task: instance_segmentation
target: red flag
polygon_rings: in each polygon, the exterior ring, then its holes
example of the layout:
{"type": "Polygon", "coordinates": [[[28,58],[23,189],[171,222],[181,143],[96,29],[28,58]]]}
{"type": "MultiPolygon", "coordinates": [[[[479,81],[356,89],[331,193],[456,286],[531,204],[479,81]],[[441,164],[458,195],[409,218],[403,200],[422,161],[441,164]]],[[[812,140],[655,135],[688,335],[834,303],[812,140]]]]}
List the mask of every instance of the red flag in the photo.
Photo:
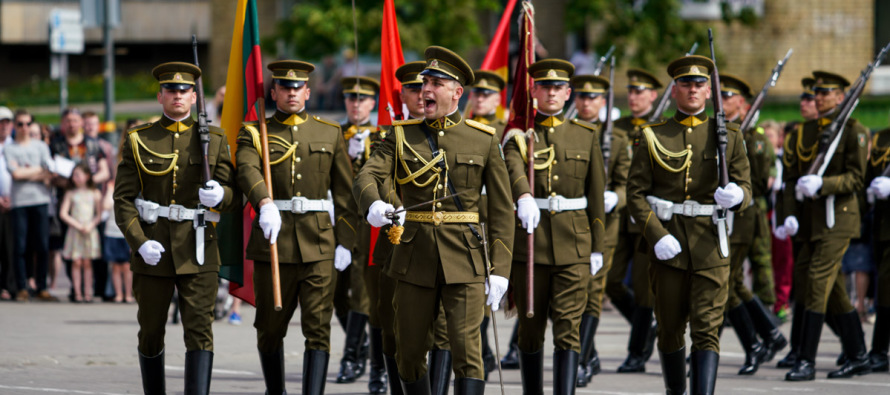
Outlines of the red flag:
{"type": "MultiPolygon", "coordinates": [[[[264,95],[263,76],[256,4],[256,0],[238,0],[226,82],[226,92],[221,119],[221,127],[226,131],[229,147],[236,147],[237,134],[243,121],[257,121],[256,101],[264,95]]],[[[255,299],[252,276],[253,272],[253,261],[246,259],[246,247],[254,214],[251,204],[246,204],[241,213],[225,214],[218,227],[220,253],[223,260],[220,276],[230,281],[229,292],[233,295],[255,306],[255,299]]]]}
{"type": "Polygon", "coordinates": [[[533,9],[529,1],[523,1],[523,7],[520,25],[520,55],[514,73],[512,99],[510,110],[510,119],[506,130],[517,128],[524,132],[534,127],[535,110],[530,90],[533,81],[528,72],[528,67],[535,62],[534,39],[533,9]]]}
{"type": "MultiPolygon", "coordinates": [[[[497,30],[490,44],[487,52],[481,66],[481,69],[493,71],[502,77],[504,81],[508,81],[509,41],[511,18],[515,6],[516,0],[509,0],[498,26],[497,30]]],[[[497,110],[497,114],[499,118],[503,118],[503,112],[507,105],[507,100],[506,89],[500,91],[501,99],[501,103],[497,110]]]]}
{"type": "MultiPolygon", "coordinates": [[[[381,62],[380,91],[378,101],[378,115],[377,126],[391,125],[393,120],[404,118],[402,104],[400,99],[401,83],[395,76],[396,69],[405,63],[400,41],[398,26],[393,0],[385,0],[384,4],[381,34],[381,62]]],[[[369,266],[373,266],[373,255],[376,243],[380,232],[380,228],[372,227],[370,237],[369,266]]]]}

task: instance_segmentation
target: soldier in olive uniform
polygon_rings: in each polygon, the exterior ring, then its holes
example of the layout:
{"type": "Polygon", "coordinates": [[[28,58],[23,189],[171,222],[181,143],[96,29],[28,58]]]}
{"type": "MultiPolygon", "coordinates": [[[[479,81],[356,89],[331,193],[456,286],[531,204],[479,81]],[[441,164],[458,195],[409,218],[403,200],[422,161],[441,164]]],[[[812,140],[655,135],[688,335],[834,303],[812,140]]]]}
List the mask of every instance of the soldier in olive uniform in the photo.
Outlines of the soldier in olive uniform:
{"type": "Polygon", "coordinates": [[[625,131],[613,128],[609,137],[609,144],[605,143],[604,126],[600,121],[599,115],[606,104],[605,94],[611,88],[608,80],[594,75],[578,75],[571,78],[571,84],[576,96],[575,100],[578,119],[591,123],[597,127],[598,141],[603,151],[603,158],[606,165],[606,176],[604,198],[606,218],[605,225],[605,250],[603,256],[603,268],[588,280],[587,295],[587,303],[580,323],[581,350],[577,381],[577,387],[585,387],[595,374],[599,373],[601,368],[594,340],[600,317],[607,276],[611,266],[617,241],[622,215],[626,206],[626,187],[631,158],[625,131]]]}
{"type": "MultiPolygon", "coordinates": [[[[771,233],[766,217],[766,194],[769,188],[770,171],[774,164],[775,155],[770,142],[756,127],[750,130],[743,131],[750,168],[752,191],[752,199],[750,207],[733,215],[731,241],[731,256],[729,293],[726,307],[727,317],[736,333],[746,354],[745,360],[738,374],[743,375],[755,374],[761,362],[769,361],[775,353],[787,345],[787,341],[771,321],[771,314],[767,312],[763,305],[744,284],[743,263],[749,257],[753,267],[758,259],[764,259],[762,240],[766,240],[765,263],[771,265],[770,247],[771,233]],[[758,332],[763,339],[763,344],[757,338],[758,332]]],[[[720,93],[723,97],[723,108],[728,122],[741,123],[747,104],[746,100],[752,96],[752,91],[748,83],[736,76],[724,73],[721,77],[721,89],[720,93]]]]}
{"type": "MultiPolygon", "coordinates": [[[[645,364],[653,354],[657,325],[653,313],[654,302],[649,280],[647,248],[646,241],[640,232],[640,225],[636,224],[626,208],[621,213],[623,218],[619,226],[618,233],[612,266],[607,274],[606,292],[612,303],[631,325],[631,329],[627,348],[629,354],[617,370],[620,373],[645,373],[645,364]],[[630,265],[633,291],[627,288],[624,283],[630,261],[642,263],[630,265]]],[[[628,86],[628,105],[632,115],[615,120],[615,128],[626,132],[629,144],[636,146],[642,137],[642,126],[650,121],[653,117],[655,102],[659,98],[657,90],[663,86],[652,73],[638,68],[631,68],[627,70],[628,86]]],[[[657,117],[659,122],[662,118],[659,113],[657,117]]]]}
{"type": "Polygon", "coordinates": [[[529,72],[535,83],[531,93],[538,103],[534,131],[536,140],[533,165],[535,170],[534,190],[530,189],[527,174],[528,149],[524,133],[513,133],[507,136],[505,150],[514,198],[517,202],[517,214],[523,230],[534,235],[533,312],[528,305],[527,248],[526,237],[516,237],[513,249],[513,271],[514,293],[519,313],[519,345],[523,392],[530,394],[543,392],[543,345],[548,319],[553,321],[554,363],[554,391],[557,395],[574,393],[581,346],[579,328],[586,301],[589,278],[602,269],[605,246],[604,173],[603,160],[596,126],[576,119],[566,121],[563,110],[572,90],[568,84],[575,68],[570,62],[557,59],[545,59],[530,65],[529,72]]]}
{"type": "Polygon", "coordinates": [[[273,197],[269,195],[264,179],[259,131],[257,123],[245,123],[239,132],[236,158],[238,167],[238,182],[253,207],[259,214],[254,221],[247,249],[247,258],[254,260],[254,283],[257,311],[254,325],[257,330],[257,341],[267,394],[280,394],[285,392],[283,340],[287,333],[289,323],[298,305],[301,311],[301,328],[306,341],[303,362],[303,394],[323,394],[330,351],[330,324],[333,307],[335,268],[341,269],[349,265],[355,237],[356,220],[351,200],[352,172],[348,155],[337,124],[306,113],[305,103],[311,94],[307,82],[314,65],[292,59],[269,63],[273,81],[271,96],[277,107],[273,116],[265,120],[269,143],[269,157],[273,197]],[[277,245],[283,309],[275,312],[273,305],[270,243],[277,245]],[[333,202],[327,199],[328,189],[332,192],[333,202]],[[336,218],[328,214],[332,204],[336,218]]]}
{"type": "Polygon", "coordinates": [[[751,195],[748,164],[742,134],[730,125],[725,158],[730,182],[721,188],[718,182],[718,141],[715,121],[710,120],[704,110],[711,93],[710,76],[714,66],[710,59],[702,56],[686,56],[671,62],[667,71],[676,82],[671,93],[677,104],[677,111],[673,117],[665,121],[644,126],[641,139],[632,162],[627,191],[631,215],[642,228],[642,233],[651,247],[649,264],[650,280],[655,297],[655,314],[659,324],[658,345],[665,384],[668,393],[684,393],[686,389],[685,358],[685,331],[688,323],[692,340],[690,385],[692,394],[714,394],[719,356],[719,328],[723,323],[724,307],[727,299],[730,268],[729,245],[725,220],[719,219],[718,210],[741,210],[750,204],[751,195]]]}
{"type": "Polygon", "coordinates": [[[444,48],[433,46],[425,50],[426,68],[420,73],[423,77],[424,120],[395,121],[392,133],[376,148],[357,176],[354,191],[355,197],[371,225],[382,227],[390,223],[395,207],[383,201],[378,189],[385,179],[394,179],[399,185],[404,205],[409,207],[429,200],[465,192],[460,195],[405,213],[404,231],[386,270],[397,282],[392,304],[395,310],[396,356],[403,391],[407,394],[431,394],[424,356],[432,345],[431,332],[440,309],[444,312],[453,360],[456,394],[482,394],[485,386],[479,332],[485,303],[496,309],[508,285],[510,250],[506,245],[513,237],[513,231],[507,170],[494,129],[463,117],[457,107],[465,86],[475,81],[472,69],[459,56],[444,48]],[[484,185],[488,194],[488,241],[491,247],[491,271],[488,277],[481,242],[478,236],[478,203],[484,185]]]}
{"type": "MultiPolygon", "coordinates": [[[[370,344],[365,328],[369,320],[370,292],[376,292],[376,280],[368,282],[365,274],[369,260],[371,228],[365,221],[361,220],[358,226],[356,243],[353,253],[352,265],[337,274],[334,301],[335,312],[346,333],[344,348],[336,383],[352,383],[364,373],[370,344]],[[374,290],[369,290],[368,286],[375,286],[374,290]]],[[[376,105],[375,97],[379,90],[379,81],[369,77],[344,77],[341,82],[347,114],[347,123],[341,125],[349,156],[353,166],[353,175],[355,175],[370,155],[371,145],[380,140],[380,135],[376,126],[371,123],[370,116],[376,105]]],[[[385,372],[384,366],[375,362],[382,362],[382,351],[377,349],[378,355],[373,361],[371,382],[378,386],[385,372]]],[[[356,211],[357,207],[352,203],[351,210],[356,211]]]]}
{"type": "Polygon", "coordinates": [[[815,358],[823,324],[827,313],[833,317],[842,342],[846,363],[838,370],[829,373],[828,378],[844,378],[867,373],[871,370],[864,343],[864,335],[858,315],[849,300],[839,270],[843,256],[852,238],[859,237],[860,225],[858,191],[863,188],[866,166],[868,130],[852,118],[846,122],[834,155],[827,162],[823,175],[807,174],[809,167],[818,154],[821,134],[837,115],[837,107],[844,98],[844,88],[851,85],[843,76],[823,71],[813,71],[816,108],[823,117],[806,122],[787,136],[783,158],[784,167],[783,176],[786,187],[783,210],[785,231],[791,236],[796,236],[794,292],[798,301],[803,301],[805,308],[801,325],[799,354],[793,369],[786,374],[786,380],[793,381],[813,380],[815,376],[815,358]],[[796,184],[793,194],[789,187],[796,184]]]}
{"type": "Polygon", "coordinates": [[[205,209],[231,211],[241,207],[234,188],[235,178],[228,145],[223,130],[211,126],[207,160],[212,180],[203,180],[202,152],[198,128],[190,113],[190,107],[196,103],[195,80],[201,76],[201,70],[190,63],[170,62],[155,67],[151,73],[161,83],[157,101],[162,105],[164,114],[159,121],[130,129],[122,144],[114,194],[115,218],[132,250],[133,292],[138,304],[138,321],[140,326],[138,347],[144,393],[164,393],[164,334],[170,300],[177,289],[186,346],[185,371],[185,394],[209,393],[213,355],[213,310],[217,292],[220,261],[215,225],[196,227],[200,217],[209,222],[218,222],[219,214],[205,209]]]}
{"type": "Polygon", "coordinates": [[[869,194],[874,197],[874,236],[873,240],[874,254],[878,268],[877,283],[878,293],[875,305],[876,313],[876,318],[873,331],[872,348],[869,354],[872,371],[877,372],[888,372],[888,348],[890,348],[890,241],[890,205],[887,200],[890,195],[890,178],[882,174],[890,163],[890,129],[885,129],[876,133],[872,139],[870,160],[866,175],[869,182],[869,194]]]}

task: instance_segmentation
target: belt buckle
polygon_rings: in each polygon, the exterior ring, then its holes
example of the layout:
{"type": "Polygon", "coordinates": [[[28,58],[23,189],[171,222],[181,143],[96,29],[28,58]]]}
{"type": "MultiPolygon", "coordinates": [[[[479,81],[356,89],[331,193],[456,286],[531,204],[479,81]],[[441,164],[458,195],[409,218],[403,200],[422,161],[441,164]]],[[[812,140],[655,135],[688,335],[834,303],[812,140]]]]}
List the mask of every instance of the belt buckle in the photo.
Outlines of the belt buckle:
{"type": "Polygon", "coordinates": [[[185,213],[185,207],[181,205],[170,205],[168,209],[168,220],[179,222],[182,221],[185,213]]]}
{"type": "Polygon", "coordinates": [[[683,215],[690,217],[696,216],[695,215],[695,210],[696,206],[695,202],[687,201],[683,203],[683,215]]]}
{"type": "Polygon", "coordinates": [[[561,202],[564,198],[562,196],[558,195],[557,196],[553,196],[549,198],[549,211],[554,212],[560,212],[562,211],[560,207],[561,206],[561,202]]]}
{"type": "Polygon", "coordinates": [[[433,225],[438,226],[445,221],[445,212],[439,211],[433,213],[432,217],[433,225]]]}
{"type": "Polygon", "coordinates": [[[306,212],[303,208],[305,199],[304,197],[292,197],[291,202],[291,212],[297,214],[303,214],[306,212]]]}

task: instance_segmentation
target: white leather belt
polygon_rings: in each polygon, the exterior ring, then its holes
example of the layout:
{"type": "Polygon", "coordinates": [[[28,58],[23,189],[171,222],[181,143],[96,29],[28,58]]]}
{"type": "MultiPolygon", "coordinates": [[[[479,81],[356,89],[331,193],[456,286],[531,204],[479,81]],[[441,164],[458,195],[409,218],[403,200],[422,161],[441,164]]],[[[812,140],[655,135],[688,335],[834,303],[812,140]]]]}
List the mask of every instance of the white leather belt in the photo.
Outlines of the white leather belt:
{"type": "Polygon", "coordinates": [[[688,200],[681,203],[676,203],[653,196],[647,196],[646,199],[658,218],[664,221],[670,220],[673,215],[676,214],[692,217],[701,216],[712,216],[718,207],[712,204],[710,205],[700,204],[694,201],[688,200]]]}
{"type": "Polygon", "coordinates": [[[326,212],[333,208],[333,205],[331,201],[322,199],[316,200],[307,199],[306,197],[293,197],[289,200],[274,200],[273,202],[280,211],[288,211],[297,214],[302,214],[308,212],[326,212]]]}
{"type": "MultiPolygon", "coordinates": [[[[180,205],[161,206],[157,203],[137,198],[134,202],[141,219],[149,223],[155,223],[158,217],[166,218],[171,221],[179,222],[188,221],[194,221],[199,210],[195,209],[190,209],[180,205]]],[[[204,217],[205,221],[215,222],[219,222],[220,218],[220,213],[204,210],[204,217]]]]}
{"type": "Polygon", "coordinates": [[[534,198],[540,210],[546,210],[554,212],[570,211],[586,209],[588,205],[587,197],[575,198],[568,198],[558,195],[547,198],[534,198]]]}

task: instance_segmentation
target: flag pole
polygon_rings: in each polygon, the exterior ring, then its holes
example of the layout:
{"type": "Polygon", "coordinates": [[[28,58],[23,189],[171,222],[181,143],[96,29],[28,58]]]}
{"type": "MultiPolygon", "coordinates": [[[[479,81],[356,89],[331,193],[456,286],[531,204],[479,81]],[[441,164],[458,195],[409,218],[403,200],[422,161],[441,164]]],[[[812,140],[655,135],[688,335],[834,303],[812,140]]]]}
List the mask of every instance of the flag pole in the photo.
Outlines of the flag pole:
{"type": "MultiPolygon", "coordinates": [[[[265,112],[265,103],[264,96],[258,96],[257,101],[258,123],[262,148],[263,150],[262,161],[264,180],[270,199],[274,198],[272,183],[270,165],[270,154],[265,112]]],[[[280,276],[279,259],[277,246],[277,242],[270,242],[270,257],[274,311],[282,311],[282,302],[280,276]]]]}

